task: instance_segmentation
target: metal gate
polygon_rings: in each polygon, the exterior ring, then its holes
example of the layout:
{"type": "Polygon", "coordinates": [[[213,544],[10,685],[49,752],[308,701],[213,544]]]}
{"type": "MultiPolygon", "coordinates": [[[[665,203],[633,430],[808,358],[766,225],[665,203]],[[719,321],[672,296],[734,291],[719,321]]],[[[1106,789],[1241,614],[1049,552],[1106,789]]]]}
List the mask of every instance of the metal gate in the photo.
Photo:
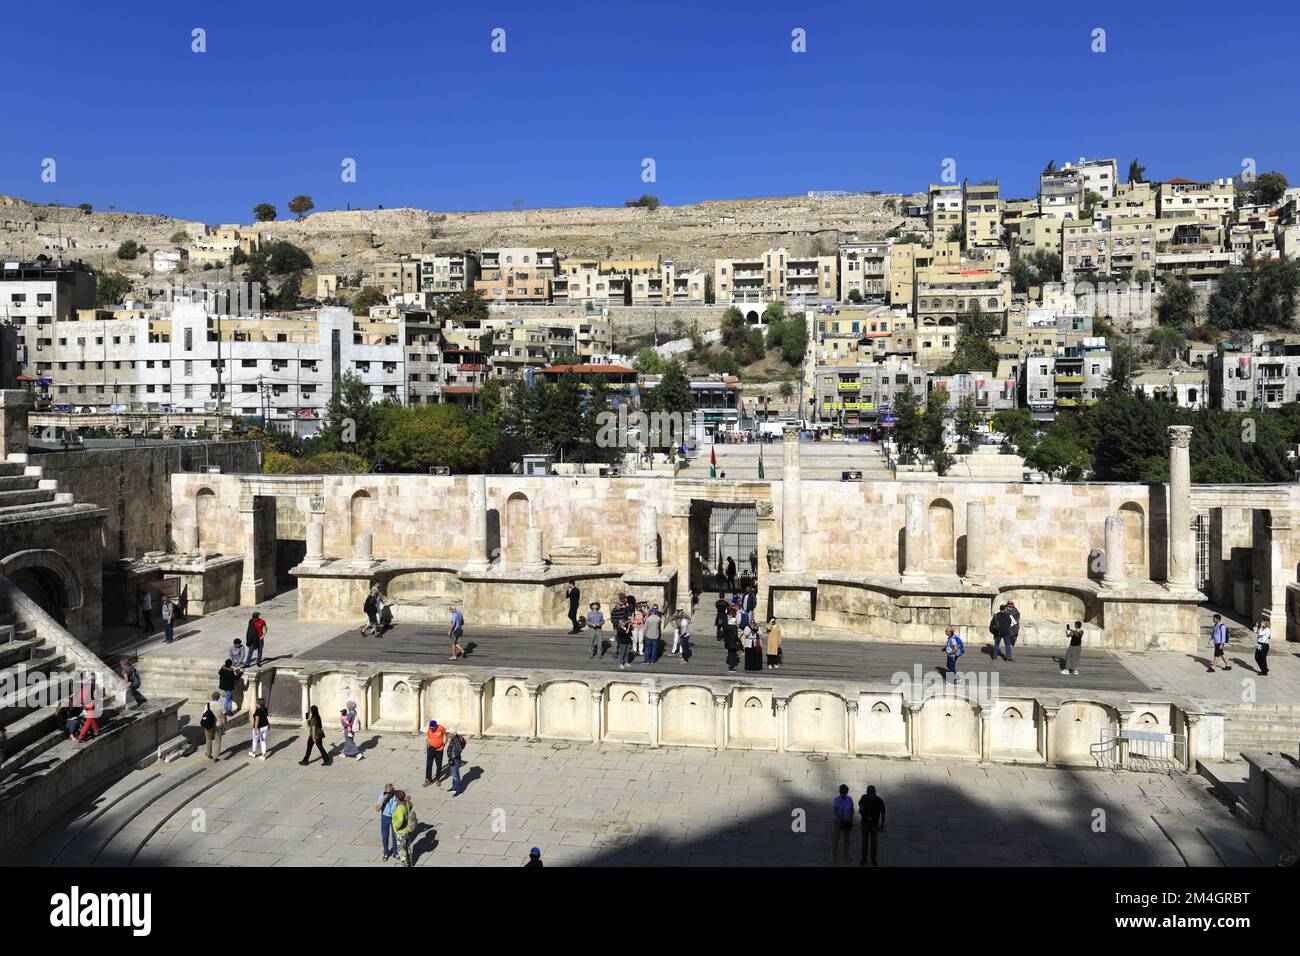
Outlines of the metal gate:
{"type": "Polygon", "coordinates": [[[1195,562],[1196,584],[1197,588],[1202,591],[1206,591],[1210,578],[1210,555],[1211,531],[1210,516],[1206,514],[1196,514],[1194,521],[1195,562]]]}
{"type": "Polygon", "coordinates": [[[1090,754],[1100,768],[1115,771],[1162,772],[1170,775],[1188,772],[1186,736],[1172,733],[1126,729],[1116,735],[1106,728],[1102,728],[1099,743],[1090,746],[1090,754]]]}
{"type": "Polygon", "coordinates": [[[710,510],[707,559],[709,568],[715,576],[715,586],[720,585],[728,557],[735,561],[737,580],[747,571],[754,576],[757,544],[757,531],[756,510],[752,508],[737,508],[713,505],[710,510]]]}

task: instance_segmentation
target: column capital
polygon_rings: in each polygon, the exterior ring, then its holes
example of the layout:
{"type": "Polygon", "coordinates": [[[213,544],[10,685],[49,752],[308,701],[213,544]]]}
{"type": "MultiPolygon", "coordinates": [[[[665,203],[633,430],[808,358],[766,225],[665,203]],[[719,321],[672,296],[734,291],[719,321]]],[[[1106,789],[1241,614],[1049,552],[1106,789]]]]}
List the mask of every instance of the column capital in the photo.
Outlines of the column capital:
{"type": "Polygon", "coordinates": [[[1184,448],[1189,448],[1193,430],[1193,426],[1187,425],[1175,425],[1167,427],[1171,447],[1184,448]]]}
{"type": "Polygon", "coordinates": [[[858,712],[860,706],[860,702],[855,700],[850,701],[846,701],[846,705],[847,711],[850,715],[855,714],[858,712]]]}

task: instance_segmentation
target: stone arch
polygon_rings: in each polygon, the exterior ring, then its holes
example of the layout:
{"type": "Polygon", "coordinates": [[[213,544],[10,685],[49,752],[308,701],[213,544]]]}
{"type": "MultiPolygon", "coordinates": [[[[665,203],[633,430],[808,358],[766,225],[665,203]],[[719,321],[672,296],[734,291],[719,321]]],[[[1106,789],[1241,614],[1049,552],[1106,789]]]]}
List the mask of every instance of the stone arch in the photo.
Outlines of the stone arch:
{"type": "Polygon", "coordinates": [[[527,495],[521,492],[512,492],[506,502],[502,551],[504,561],[512,563],[522,563],[525,556],[525,542],[526,532],[531,525],[531,503],[527,495]]]}
{"type": "Polygon", "coordinates": [[[351,548],[355,551],[357,541],[362,534],[373,533],[373,512],[374,502],[369,492],[364,489],[360,489],[351,496],[349,504],[350,535],[349,539],[351,548]]]}
{"type": "Polygon", "coordinates": [[[884,702],[878,702],[871,707],[871,713],[882,714],[887,714],[891,713],[889,706],[884,702]]]}
{"type": "Polygon", "coordinates": [[[1014,707],[1007,707],[1001,716],[1005,719],[1011,719],[1018,720],[1023,719],[1023,715],[1020,710],[1014,707]]]}
{"type": "Polygon", "coordinates": [[[1156,715],[1150,712],[1145,712],[1137,718],[1133,725],[1144,728],[1151,728],[1159,726],[1160,722],[1156,715]]]}
{"type": "Polygon", "coordinates": [[[1124,524],[1124,563],[1126,571],[1136,572],[1138,576],[1145,577],[1146,561],[1147,522],[1144,510],[1138,502],[1128,501],[1120,506],[1119,514],[1124,524]]]}
{"type": "Polygon", "coordinates": [[[621,696],[621,701],[625,703],[639,703],[641,698],[633,691],[627,691],[621,696]]]}
{"type": "Polygon", "coordinates": [[[927,511],[926,562],[929,571],[936,573],[953,574],[956,570],[955,543],[955,523],[953,506],[947,499],[937,498],[929,504],[927,511]]]}
{"type": "Polygon", "coordinates": [[[195,536],[198,549],[210,553],[218,551],[218,502],[216,494],[212,488],[206,486],[199,488],[195,496],[195,536]]]}
{"type": "Polygon", "coordinates": [[[57,551],[45,549],[30,549],[12,553],[0,561],[0,575],[7,577],[21,590],[61,624],[66,624],[65,612],[83,607],[84,594],[78,573],[69,560],[57,551]]]}

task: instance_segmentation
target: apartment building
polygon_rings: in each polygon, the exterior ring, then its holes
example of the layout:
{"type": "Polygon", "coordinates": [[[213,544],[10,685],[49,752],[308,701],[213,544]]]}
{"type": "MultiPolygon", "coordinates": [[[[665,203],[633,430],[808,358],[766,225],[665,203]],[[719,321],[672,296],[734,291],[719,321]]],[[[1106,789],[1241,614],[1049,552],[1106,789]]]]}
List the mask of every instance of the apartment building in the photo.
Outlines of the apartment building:
{"type": "Polygon", "coordinates": [[[638,306],[694,305],[704,305],[706,301],[708,280],[704,272],[697,269],[677,272],[672,259],[665,259],[655,270],[632,275],[631,304],[638,306]]]}
{"type": "Polygon", "coordinates": [[[814,390],[813,415],[814,421],[841,427],[847,432],[858,432],[887,423],[899,397],[910,387],[923,409],[928,391],[929,372],[907,359],[892,356],[882,361],[865,362],[845,359],[820,363],[814,368],[814,390]]]}
{"type": "Polygon", "coordinates": [[[979,246],[997,246],[1003,244],[1002,230],[1001,226],[1003,210],[999,184],[992,182],[963,187],[963,233],[967,249],[979,246]]]}
{"type": "Polygon", "coordinates": [[[927,363],[940,362],[950,356],[956,344],[958,318],[975,306],[998,317],[1004,328],[1011,297],[1010,277],[1004,272],[968,267],[969,263],[952,266],[933,266],[917,270],[915,312],[915,326],[918,337],[916,354],[919,360],[927,363]]]}
{"type": "Polygon", "coordinates": [[[1259,334],[1253,336],[1252,347],[1242,350],[1226,347],[1210,359],[1210,407],[1231,411],[1244,411],[1254,408],[1277,408],[1284,404],[1300,401],[1300,342],[1281,339],[1270,340],[1259,334]]]}
{"type": "Polygon", "coordinates": [[[603,307],[630,304],[632,279],[628,272],[602,268],[597,265],[573,264],[566,263],[561,272],[551,282],[551,301],[555,304],[586,304],[603,307]]]}
{"type": "Polygon", "coordinates": [[[1210,182],[1199,182],[1181,178],[1160,182],[1157,194],[1157,213],[1160,218],[1190,218],[1208,221],[1222,221],[1232,212],[1234,204],[1234,189],[1231,179],[1221,179],[1210,182]]]}
{"type": "Polygon", "coordinates": [[[1052,421],[1058,410],[1094,403],[1109,381],[1112,358],[1104,338],[1094,336],[1077,345],[1059,347],[1049,354],[1028,354],[1023,361],[1025,400],[1033,418],[1040,421],[1052,421]]]}
{"type": "Polygon", "coordinates": [[[558,272],[559,258],[555,249],[543,247],[502,247],[482,250],[480,254],[480,270],[482,278],[490,280],[500,278],[510,271],[521,270],[535,273],[544,278],[553,278],[558,272]]]}
{"type": "MultiPolygon", "coordinates": [[[[768,249],[762,256],[748,259],[722,258],[715,260],[714,277],[715,301],[720,304],[757,307],[773,301],[781,301],[794,308],[833,304],[838,297],[838,262],[836,256],[792,257],[785,248],[768,249]]],[[[747,309],[747,314],[761,315],[761,308],[747,309]]]]}
{"type": "Polygon", "coordinates": [[[612,351],[612,321],[602,313],[591,313],[578,317],[537,318],[513,318],[507,315],[492,315],[481,321],[464,321],[456,326],[443,328],[443,336],[453,346],[466,349],[483,348],[489,355],[493,377],[507,379],[518,377],[528,368],[543,367],[563,358],[572,356],[585,363],[597,362],[612,351]]]}
{"type": "Polygon", "coordinates": [[[480,262],[478,254],[469,249],[462,252],[449,252],[425,254],[420,258],[420,289],[427,294],[437,296],[457,294],[473,289],[480,272],[480,262]]]}
{"type": "Polygon", "coordinates": [[[1034,251],[1052,252],[1060,255],[1062,246],[1062,231],[1065,220],[1054,216],[1027,216],[1019,222],[1017,233],[1018,247],[1021,256],[1034,251]]]}
{"type": "MultiPolygon", "coordinates": [[[[702,442],[712,442],[724,433],[733,433],[741,430],[742,408],[742,387],[740,381],[734,376],[717,373],[689,376],[689,383],[696,406],[696,428],[692,438],[702,442]]],[[[662,376],[640,376],[640,392],[642,399],[660,383],[662,376]]]]}
{"type": "Polygon", "coordinates": [[[41,351],[53,345],[52,324],[73,319],[78,310],[94,307],[96,295],[96,281],[94,273],[81,260],[55,261],[44,255],[32,261],[0,261],[0,321],[16,329],[17,360],[23,373],[34,376],[36,360],[41,351]]]}
{"type": "Polygon", "coordinates": [[[947,408],[956,409],[961,402],[968,398],[973,398],[977,410],[987,418],[998,411],[1017,407],[1018,381],[1014,374],[999,378],[995,371],[972,371],[933,379],[932,388],[945,390],[948,396],[947,408]]]}
{"type": "Polygon", "coordinates": [[[1113,196],[1105,198],[1093,207],[1094,217],[1111,219],[1148,218],[1157,218],[1157,192],[1154,184],[1143,182],[1118,184],[1113,196]]]}
{"type": "Polygon", "coordinates": [[[1084,179],[1081,170],[1068,165],[1059,169],[1045,170],[1040,174],[1039,197],[1040,214],[1045,218],[1079,220],[1084,202],[1084,179]]]}
{"type": "Polygon", "coordinates": [[[948,241],[953,229],[957,229],[959,233],[963,231],[963,197],[961,184],[929,184],[928,189],[927,222],[932,239],[936,242],[948,241]]]}
{"type": "Polygon", "coordinates": [[[934,266],[955,265],[961,262],[961,246],[959,242],[940,241],[928,246],[915,243],[895,244],[891,246],[887,265],[888,273],[888,301],[891,306],[910,309],[914,300],[917,269],[934,266]]]}
{"type": "Polygon", "coordinates": [[[884,240],[873,242],[852,241],[840,244],[838,248],[838,269],[840,281],[840,298],[841,302],[878,300],[883,301],[887,294],[891,241],[884,240]]]}
{"type": "Polygon", "coordinates": [[[395,261],[376,263],[370,273],[364,276],[362,282],[363,286],[373,286],[390,296],[418,293],[422,292],[421,281],[421,263],[420,259],[403,258],[395,261]]]}
{"type": "Polygon", "coordinates": [[[499,305],[524,304],[548,304],[551,300],[551,285],[558,272],[558,256],[553,248],[531,247],[504,247],[482,250],[480,257],[480,276],[473,284],[489,302],[499,305]]]}
{"type": "Polygon", "coordinates": [[[1083,273],[1105,276],[1114,275],[1129,277],[1136,272],[1144,272],[1149,276],[1154,274],[1157,254],[1174,239],[1175,221],[1150,218],[1115,219],[1098,219],[1086,222],[1064,222],[1062,228],[1062,275],[1067,281],[1083,273]]]}
{"type": "Polygon", "coordinates": [[[1203,368],[1181,370],[1165,369],[1137,372],[1131,378],[1132,388],[1148,397],[1172,402],[1182,408],[1197,409],[1209,407],[1209,371],[1203,368]]]}
{"type": "Polygon", "coordinates": [[[1054,354],[1056,349],[1068,345],[1081,344],[1083,339],[1092,338],[1093,318],[1089,312],[1048,308],[1012,309],[1007,316],[1006,340],[1024,353],[1054,354]]]}
{"type": "Polygon", "coordinates": [[[188,256],[191,263],[200,268],[210,265],[223,265],[228,264],[237,250],[248,256],[259,250],[262,244],[259,236],[255,233],[245,233],[236,225],[222,225],[215,228],[204,227],[203,234],[195,238],[188,249],[188,256]]]}

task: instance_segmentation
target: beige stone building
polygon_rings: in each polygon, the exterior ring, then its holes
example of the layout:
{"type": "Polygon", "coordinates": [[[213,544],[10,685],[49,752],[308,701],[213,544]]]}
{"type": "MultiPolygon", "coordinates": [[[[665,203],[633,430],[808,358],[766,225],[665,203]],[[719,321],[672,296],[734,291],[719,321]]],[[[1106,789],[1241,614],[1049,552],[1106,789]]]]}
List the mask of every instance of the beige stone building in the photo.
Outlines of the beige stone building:
{"type": "Polygon", "coordinates": [[[418,293],[422,292],[421,279],[421,263],[419,259],[404,258],[393,261],[376,263],[371,272],[363,277],[362,284],[378,288],[389,296],[418,293]]]}
{"type": "Polygon", "coordinates": [[[471,250],[460,252],[433,253],[422,255],[420,264],[421,291],[435,296],[462,293],[473,288],[479,273],[479,256],[471,250]]]}
{"type": "MultiPolygon", "coordinates": [[[[793,308],[830,304],[836,301],[838,294],[838,261],[836,256],[792,257],[785,248],[768,249],[762,256],[748,259],[722,258],[715,260],[714,277],[715,303],[742,306],[760,306],[775,301],[781,301],[793,308]]],[[[761,314],[761,309],[748,310],[761,314]]]]}
{"type": "Polygon", "coordinates": [[[891,245],[888,240],[871,242],[852,241],[840,244],[838,269],[840,281],[840,302],[852,302],[856,296],[859,301],[876,300],[883,301],[887,294],[891,245]]]}
{"type": "Polygon", "coordinates": [[[1157,210],[1159,218],[1190,218],[1214,222],[1222,222],[1232,213],[1234,202],[1234,189],[1231,180],[1224,179],[1208,182],[1201,182],[1180,178],[1160,182],[1157,194],[1157,210]]]}
{"type": "Polygon", "coordinates": [[[671,259],[665,259],[655,270],[634,274],[631,278],[631,304],[637,306],[705,305],[708,289],[708,278],[702,270],[694,269],[679,272],[671,259]]]}
{"type": "Polygon", "coordinates": [[[995,182],[964,186],[963,192],[963,223],[964,245],[967,249],[979,246],[997,246],[1003,244],[1002,225],[1003,204],[1000,195],[1000,186],[995,182]]]}
{"type": "Polygon", "coordinates": [[[955,265],[961,262],[961,244],[957,242],[937,242],[930,246],[913,243],[896,244],[891,247],[888,265],[888,293],[890,306],[910,309],[914,299],[916,275],[918,269],[934,266],[955,265]]]}
{"type": "Polygon", "coordinates": [[[948,241],[954,227],[960,232],[963,228],[963,205],[962,188],[958,183],[950,184],[929,184],[928,189],[928,199],[927,222],[933,241],[937,243],[948,241]]]}

